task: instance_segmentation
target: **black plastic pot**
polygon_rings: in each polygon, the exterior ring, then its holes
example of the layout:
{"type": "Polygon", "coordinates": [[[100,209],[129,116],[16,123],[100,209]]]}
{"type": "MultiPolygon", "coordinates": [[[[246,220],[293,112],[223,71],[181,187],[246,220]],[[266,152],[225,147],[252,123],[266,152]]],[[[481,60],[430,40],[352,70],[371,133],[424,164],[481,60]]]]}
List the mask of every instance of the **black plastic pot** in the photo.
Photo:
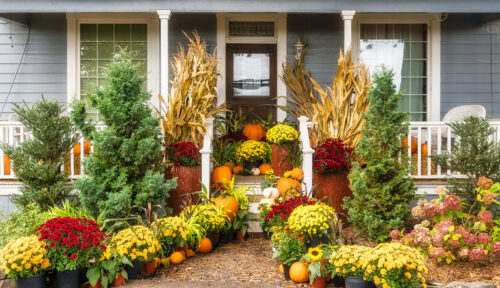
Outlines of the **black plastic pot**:
{"type": "Polygon", "coordinates": [[[328,244],[330,241],[328,235],[320,234],[322,235],[315,235],[311,237],[313,238],[308,239],[307,244],[307,248],[312,248],[317,246],[321,244],[328,244]]]}
{"type": "Polygon", "coordinates": [[[363,278],[361,277],[357,277],[347,276],[345,279],[345,287],[348,288],[371,288],[373,287],[371,282],[363,280],[363,278]]]}
{"type": "Polygon", "coordinates": [[[331,279],[331,283],[334,284],[335,287],[345,287],[346,283],[345,285],[345,278],[340,276],[336,276],[331,279]]]}
{"type": "Polygon", "coordinates": [[[206,236],[211,242],[212,244],[212,250],[215,249],[217,244],[215,240],[216,236],[216,233],[212,231],[210,232],[208,232],[206,236]]]}
{"type": "Polygon", "coordinates": [[[128,279],[131,280],[137,280],[142,278],[142,276],[143,262],[137,261],[139,260],[136,260],[132,261],[133,266],[126,265],[125,269],[128,275],[128,279]]]}
{"type": "Polygon", "coordinates": [[[289,281],[291,280],[290,275],[290,268],[291,266],[284,264],[282,264],[283,268],[284,276],[285,280],[289,281]]]}
{"type": "Polygon", "coordinates": [[[234,229],[231,228],[231,229],[224,231],[221,234],[221,243],[230,243],[234,241],[234,236],[235,232],[234,229]]]}
{"type": "Polygon", "coordinates": [[[58,271],[56,272],[55,277],[55,287],[58,288],[80,288],[81,270],[82,269],[78,268],[74,270],[58,271]]]}
{"type": "Polygon", "coordinates": [[[41,274],[30,277],[17,279],[16,284],[17,288],[43,288],[45,283],[44,278],[44,274],[41,274]]]}

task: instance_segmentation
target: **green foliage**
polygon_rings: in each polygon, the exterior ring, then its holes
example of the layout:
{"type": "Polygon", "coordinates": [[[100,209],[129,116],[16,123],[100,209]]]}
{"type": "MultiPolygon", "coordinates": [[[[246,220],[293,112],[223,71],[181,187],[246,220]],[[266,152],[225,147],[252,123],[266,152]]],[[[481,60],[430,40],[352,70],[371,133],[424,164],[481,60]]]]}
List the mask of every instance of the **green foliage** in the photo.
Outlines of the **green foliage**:
{"type": "Polygon", "coordinates": [[[18,206],[26,206],[31,203],[37,203],[44,210],[51,206],[60,204],[63,200],[68,198],[72,188],[69,182],[69,176],[60,170],[67,159],[71,148],[76,142],[75,131],[69,117],[61,115],[64,111],[62,106],[55,101],[48,101],[42,96],[42,100],[33,104],[30,109],[25,102],[23,106],[17,105],[13,109],[17,114],[21,123],[32,132],[33,139],[27,139],[17,147],[4,144],[0,146],[8,157],[13,161],[17,177],[22,183],[20,190],[21,194],[11,196],[12,201],[18,206]]]}
{"type": "Polygon", "coordinates": [[[54,206],[49,208],[45,213],[46,219],[49,219],[59,217],[82,218],[86,218],[95,221],[100,227],[102,223],[101,217],[102,213],[96,218],[93,217],[87,209],[83,207],[78,207],[75,203],[68,201],[70,200],[66,200],[59,206],[54,206]]]}
{"type": "Polygon", "coordinates": [[[0,248],[4,246],[9,242],[20,237],[33,235],[35,231],[39,226],[47,221],[51,217],[44,214],[42,210],[39,205],[33,203],[22,207],[18,210],[11,212],[6,220],[0,220],[0,248]]]}
{"type": "Polygon", "coordinates": [[[360,163],[355,162],[349,175],[354,198],[352,199],[344,198],[344,208],[348,209],[349,221],[369,237],[377,241],[384,241],[390,231],[401,227],[405,218],[409,216],[410,211],[408,206],[412,200],[416,199],[415,189],[412,178],[407,177],[408,173],[405,156],[398,163],[398,156],[402,149],[401,141],[408,129],[406,124],[407,114],[396,112],[402,94],[396,94],[396,88],[392,80],[394,73],[384,67],[381,72],[375,74],[374,79],[375,87],[370,90],[368,97],[370,105],[368,112],[364,115],[365,121],[362,130],[363,136],[355,151],[359,155],[366,161],[366,167],[362,168],[360,163]]]}
{"type": "MultiPolygon", "coordinates": [[[[432,159],[437,165],[441,165],[445,169],[449,168],[468,177],[464,178],[459,178],[455,176],[449,176],[447,180],[452,185],[447,187],[450,194],[454,194],[461,197],[463,201],[470,206],[476,201],[477,195],[476,184],[481,176],[489,178],[496,182],[500,182],[500,145],[489,140],[489,137],[494,133],[494,129],[489,125],[488,121],[482,118],[470,117],[463,121],[447,124],[453,129],[453,133],[459,137],[456,144],[451,147],[451,155],[446,152],[440,155],[432,155],[432,159]]],[[[478,211],[476,206],[476,212],[478,211]]]]}
{"type": "Polygon", "coordinates": [[[87,271],[85,276],[88,278],[91,285],[96,286],[99,280],[103,288],[106,288],[112,286],[111,284],[116,277],[120,274],[126,279],[128,279],[128,275],[124,268],[126,265],[133,266],[132,262],[125,256],[114,255],[108,259],[104,258],[95,261],[87,271]]]}
{"type": "Polygon", "coordinates": [[[275,251],[272,258],[281,260],[285,265],[291,265],[295,262],[301,259],[301,258],[306,252],[306,247],[303,238],[298,238],[295,234],[286,232],[275,232],[280,233],[273,237],[273,244],[272,244],[275,249],[275,251]]]}
{"type": "Polygon", "coordinates": [[[129,54],[122,51],[108,67],[106,74],[109,86],[98,88],[94,94],[89,95],[90,104],[97,109],[106,128],[98,132],[93,123],[87,120],[85,104],[81,101],[74,102],[71,116],[76,125],[84,134],[88,138],[94,141],[95,152],[88,157],[84,163],[87,175],[75,182],[75,187],[80,191],[79,198],[83,206],[95,217],[103,211],[103,219],[125,217],[131,213],[134,205],[144,207],[149,203],[163,205],[169,196],[168,191],[176,186],[175,179],[165,181],[162,173],[166,167],[162,163],[162,156],[161,152],[162,142],[158,118],[152,115],[152,111],[147,102],[150,98],[150,94],[142,90],[147,75],[138,75],[138,64],[133,64],[129,54]]]}

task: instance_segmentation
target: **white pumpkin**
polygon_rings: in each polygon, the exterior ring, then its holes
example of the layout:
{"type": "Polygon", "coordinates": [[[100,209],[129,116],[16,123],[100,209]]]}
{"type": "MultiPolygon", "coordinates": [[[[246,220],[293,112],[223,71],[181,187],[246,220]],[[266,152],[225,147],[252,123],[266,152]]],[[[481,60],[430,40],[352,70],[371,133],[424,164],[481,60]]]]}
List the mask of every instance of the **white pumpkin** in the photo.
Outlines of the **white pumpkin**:
{"type": "Polygon", "coordinates": [[[275,204],[275,200],[272,198],[263,198],[259,203],[259,205],[270,207],[271,205],[275,204]]]}
{"type": "Polygon", "coordinates": [[[263,196],[266,198],[275,198],[279,197],[280,194],[278,189],[273,187],[268,187],[263,190],[263,196]]]}
{"type": "Polygon", "coordinates": [[[251,173],[255,176],[261,175],[260,174],[260,169],[258,168],[252,168],[251,173]]]}

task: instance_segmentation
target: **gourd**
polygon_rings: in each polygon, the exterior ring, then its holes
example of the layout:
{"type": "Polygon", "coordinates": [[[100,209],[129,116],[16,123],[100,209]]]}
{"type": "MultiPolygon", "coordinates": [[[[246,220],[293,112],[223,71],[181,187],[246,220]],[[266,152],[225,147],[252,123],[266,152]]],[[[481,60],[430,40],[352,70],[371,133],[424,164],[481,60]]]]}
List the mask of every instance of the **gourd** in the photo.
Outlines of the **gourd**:
{"type": "MultiPolygon", "coordinates": [[[[411,137],[411,154],[417,153],[416,152],[418,148],[418,139],[412,136],[411,137]]],[[[408,136],[406,136],[404,140],[402,142],[402,146],[406,148],[408,147],[408,136]]]]}
{"type": "Polygon", "coordinates": [[[195,252],[191,249],[188,249],[187,254],[188,259],[190,257],[194,257],[195,256],[195,252]]]}
{"type": "Polygon", "coordinates": [[[213,200],[216,206],[222,207],[223,209],[231,220],[233,222],[239,209],[239,205],[237,201],[234,197],[230,196],[224,196],[226,197],[219,196],[213,200]]]}
{"type": "Polygon", "coordinates": [[[273,198],[263,198],[259,203],[259,205],[270,207],[271,205],[275,204],[275,199],[273,198]]]}
{"type": "Polygon", "coordinates": [[[301,180],[303,178],[304,174],[301,168],[300,168],[297,167],[293,169],[290,174],[291,177],[297,179],[297,180],[301,180]]]}
{"type": "Polygon", "coordinates": [[[212,249],[212,243],[210,239],[208,238],[203,238],[198,248],[199,253],[205,254],[210,252],[212,249]]]}
{"type": "Polygon", "coordinates": [[[244,136],[245,136],[250,140],[260,141],[261,139],[265,137],[266,133],[265,129],[264,128],[261,124],[248,124],[244,127],[243,132],[244,136]]]}
{"type": "Polygon", "coordinates": [[[235,166],[233,170],[233,174],[238,175],[243,169],[244,171],[244,167],[242,166],[235,166]]]}
{"type": "Polygon", "coordinates": [[[260,175],[260,171],[259,168],[255,168],[257,167],[251,169],[251,171],[252,175],[256,176],[260,175]]]}
{"type": "Polygon", "coordinates": [[[272,166],[270,164],[264,163],[259,166],[260,174],[264,175],[267,171],[272,170],[272,166]]]}
{"type": "Polygon", "coordinates": [[[307,271],[308,267],[305,263],[298,262],[294,262],[291,267],[289,271],[291,280],[297,283],[304,283],[308,281],[309,280],[308,269],[307,271]]]}
{"type": "Polygon", "coordinates": [[[293,190],[296,190],[296,192],[300,192],[301,188],[301,183],[295,179],[283,177],[278,181],[277,186],[278,191],[279,189],[280,194],[284,194],[289,192],[293,192],[293,190]]]}
{"type": "Polygon", "coordinates": [[[175,252],[171,254],[170,258],[170,262],[173,264],[179,264],[183,262],[184,261],[184,257],[182,253],[180,252],[175,252]]]}
{"type": "Polygon", "coordinates": [[[232,173],[230,168],[226,166],[219,166],[213,170],[212,179],[213,183],[216,183],[220,182],[224,183],[228,183],[231,181],[232,177],[232,173]]]}
{"type": "Polygon", "coordinates": [[[277,188],[272,187],[268,187],[264,189],[263,190],[263,196],[266,198],[275,198],[279,197],[280,192],[279,191],[277,188]]]}

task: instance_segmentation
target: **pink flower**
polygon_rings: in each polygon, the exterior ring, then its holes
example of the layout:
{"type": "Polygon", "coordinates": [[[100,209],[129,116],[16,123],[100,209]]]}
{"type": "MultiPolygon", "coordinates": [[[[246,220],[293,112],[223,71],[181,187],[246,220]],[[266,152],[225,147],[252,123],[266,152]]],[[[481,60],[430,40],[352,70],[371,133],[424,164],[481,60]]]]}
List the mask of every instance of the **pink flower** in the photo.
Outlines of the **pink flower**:
{"type": "Polygon", "coordinates": [[[469,232],[467,232],[463,234],[462,238],[465,244],[469,246],[473,246],[475,245],[477,241],[476,236],[469,232]]]}
{"type": "Polygon", "coordinates": [[[432,248],[429,254],[434,260],[436,260],[440,257],[443,257],[445,254],[445,249],[441,247],[436,247],[432,248]]]}
{"type": "Polygon", "coordinates": [[[485,190],[489,190],[493,184],[493,182],[492,180],[482,176],[483,177],[480,177],[477,183],[477,187],[478,186],[485,190]]]}
{"type": "Polygon", "coordinates": [[[432,218],[436,213],[436,208],[438,207],[438,203],[434,202],[436,201],[430,201],[432,202],[424,203],[423,206],[423,210],[425,217],[430,218],[432,218]]]}
{"type": "Polygon", "coordinates": [[[459,257],[464,258],[464,259],[468,258],[469,254],[469,249],[466,247],[462,247],[458,252],[459,257]]]}
{"type": "Polygon", "coordinates": [[[448,206],[448,208],[454,211],[460,211],[461,209],[461,200],[458,196],[454,195],[447,195],[444,203],[448,206]]]}
{"type": "Polygon", "coordinates": [[[494,222],[493,221],[493,217],[492,213],[486,210],[485,210],[478,212],[477,218],[482,222],[486,224],[494,222]]]}
{"type": "Polygon", "coordinates": [[[449,241],[449,245],[453,248],[455,249],[459,247],[460,247],[460,241],[458,240],[450,239],[449,241]]]}
{"type": "Polygon", "coordinates": [[[482,248],[473,248],[471,251],[470,249],[469,258],[474,261],[479,261],[484,259],[486,255],[485,250],[482,248]]]}
{"type": "Polygon", "coordinates": [[[455,234],[458,234],[462,236],[466,233],[467,233],[467,231],[464,227],[460,226],[456,227],[455,228],[455,234]]]}
{"type": "Polygon", "coordinates": [[[451,219],[450,219],[447,218],[442,220],[435,225],[436,230],[439,232],[443,234],[445,234],[448,232],[450,227],[453,226],[453,223],[451,219]]]}
{"type": "Polygon", "coordinates": [[[498,242],[493,243],[492,248],[492,252],[498,257],[500,257],[500,241],[496,241],[498,242]]]}
{"type": "Polygon", "coordinates": [[[413,240],[416,246],[426,247],[430,245],[431,244],[431,240],[429,231],[427,228],[423,227],[416,227],[412,232],[413,236],[413,240]]]}
{"type": "Polygon", "coordinates": [[[399,230],[395,229],[393,230],[389,233],[389,237],[393,240],[398,240],[400,238],[401,234],[401,232],[399,230]]]}
{"type": "Polygon", "coordinates": [[[444,234],[439,231],[436,231],[433,236],[433,241],[434,245],[438,246],[442,246],[443,245],[445,241],[444,238],[444,234]]]}
{"type": "Polygon", "coordinates": [[[438,214],[443,215],[447,212],[448,208],[448,206],[446,202],[442,203],[440,203],[440,204],[436,206],[435,210],[435,214],[438,214]]]}
{"type": "Polygon", "coordinates": [[[485,233],[482,233],[477,236],[477,238],[478,242],[483,245],[487,245],[489,241],[489,235],[485,233]]]}

